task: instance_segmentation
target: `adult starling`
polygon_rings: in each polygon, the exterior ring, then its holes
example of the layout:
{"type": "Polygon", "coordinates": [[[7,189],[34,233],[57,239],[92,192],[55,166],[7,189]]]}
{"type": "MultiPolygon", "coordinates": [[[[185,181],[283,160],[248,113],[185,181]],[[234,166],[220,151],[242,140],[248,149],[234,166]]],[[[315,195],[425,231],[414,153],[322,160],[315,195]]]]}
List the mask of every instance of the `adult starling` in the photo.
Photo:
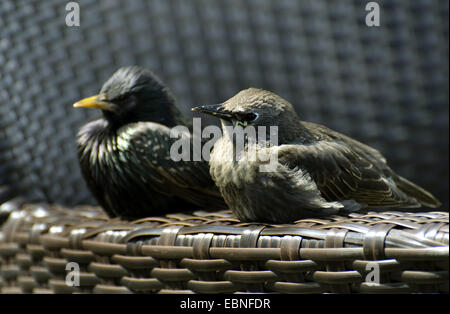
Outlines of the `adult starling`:
{"type": "Polygon", "coordinates": [[[221,119],[223,135],[215,144],[210,158],[210,173],[228,205],[241,220],[277,223],[288,223],[302,218],[315,217],[359,210],[366,207],[385,208],[414,208],[422,205],[434,208],[440,205],[439,201],[427,191],[393,172],[386,163],[386,159],[376,150],[351,138],[318,124],[301,121],[290,103],[274,93],[259,89],[251,88],[242,91],[222,104],[196,107],[192,110],[211,114],[221,119]],[[230,133],[230,128],[237,125],[260,127],[265,125],[267,133],[270,125],[278,127],[278,145],[263,144],[257,136],[253,142],[247,140],[240,150],[230,133]],[[268,156],[272,157],[277,156],[276,168],[271,172],[262,172],[260,166],[266,162],[268,156]],[[251,148],[256,150],[258,158],[249,154],[251,148]],[[224,158],[233,154],[241,157],[224,158]]]}
{"type": "Polygon", "coordinates": [[[225,209],[226,205],[210,176],[208,163],[204,161],[193,162],[175,161],[170,157],[170,147],[177,138],[170,138],[170,127],[186,124],[181,114],[175,106],[175,100],[171,93],[159,79],[151,72],[135,66],[120,68],[105,82],[99,94],[76,102],[73,106],[78,107],[102,109],[103,117],[84,125],[78,133],[78,156],[83,176],[90,190],[100,204],[111,217],[117,216],[127,219],[131,219],[177,211],[196,209],[225,209]]]}

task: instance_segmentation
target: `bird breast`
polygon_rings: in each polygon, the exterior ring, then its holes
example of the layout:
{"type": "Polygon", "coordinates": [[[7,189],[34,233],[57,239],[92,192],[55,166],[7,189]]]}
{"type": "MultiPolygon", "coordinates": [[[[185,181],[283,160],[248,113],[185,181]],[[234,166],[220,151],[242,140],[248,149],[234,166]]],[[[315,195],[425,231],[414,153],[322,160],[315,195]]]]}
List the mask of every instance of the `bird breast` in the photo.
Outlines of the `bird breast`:
{"type": "Polygon", "coordinates": [[[244,149],[237,152],[234,143],[225,137],[221,137],[215,144],[210,156],[210,174],[218,187],[231,185],[237,188],[240,188],[254,184],[260,170],[260,166],[264,163],[260,159],[261,156],[265,154],[271,154],[272,150],[268,148],[261,148],[254,144],[252,145],[246,145],[244,149]]]}
{"type": "Polygon", "coordinates": [[[81,129],[78,135],[78,152],[80,161],[84,174],[97,182],[107,182],[105,177],[112,172],[107,169],[117,167],[119,166],[118,157],[120,157],[116,154],[117,142],[115,137],[101,119],[88,124],[81,129]]]}

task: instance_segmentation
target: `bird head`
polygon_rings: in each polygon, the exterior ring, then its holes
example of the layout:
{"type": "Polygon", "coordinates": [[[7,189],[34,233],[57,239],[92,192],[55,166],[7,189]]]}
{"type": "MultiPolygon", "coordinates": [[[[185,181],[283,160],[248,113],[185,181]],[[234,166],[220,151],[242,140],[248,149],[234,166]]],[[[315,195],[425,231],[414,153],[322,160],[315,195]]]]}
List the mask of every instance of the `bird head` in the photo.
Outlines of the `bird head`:
{"type": "Polygon", "coordinates": [[[228,100],[221,104],[200,106],[192,109],[194,111],[200,112],[212,115],[221,119],[223,125],[231,125],[235,126],[240,125],[244,127],[251,126],[262,126],[271,127],[269,126],[286,127],[298,124],[299,119],[293,107],[289,102],[272,92],[260,89],[250,88],[240,92],[228,100]]]}
{"type": "Polygon", "coordinates": [[[174,104],[175,100],[170,92],[156,75],[149,71],[136,66],[128,66],[119,69],[105,82],[98,95],[83,99],[75,103],[73,107],[94,108],[102,110],[105,119],[112,124],[119,127],[127,123],[146,121],[151,121],[166,124],[174,124],[178,114],[179,114],[174,104]]]}

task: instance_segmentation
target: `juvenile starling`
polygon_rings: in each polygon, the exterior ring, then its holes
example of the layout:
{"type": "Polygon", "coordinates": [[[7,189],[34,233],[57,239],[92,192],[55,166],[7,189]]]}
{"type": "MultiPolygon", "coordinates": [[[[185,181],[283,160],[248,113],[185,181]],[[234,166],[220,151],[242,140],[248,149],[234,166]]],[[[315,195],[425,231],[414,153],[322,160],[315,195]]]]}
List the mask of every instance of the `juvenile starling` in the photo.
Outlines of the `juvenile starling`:
{"type": "Polygon", "coordinates": [[[228,205],[240,220],[277,223],[289,223],[302,218],[315,217],[359,210],[366,207],[385,208],[415,208],[423,205],[432,208],[440,206],[440,202],[427,191],[393,172],[386,163],[386,159],[375,149],[321,125],[300,120],[291,104],[274,93],[259,89],[252,88],[242,91],[222,104],[196,107],[192,110],[214,115],[221,119],[223,135],[215,144],[210,158],[210,173],[228,205]],[[278,127],[278,145],[259,144],[259,134],[254,142],[247,141],[240,152],[229,133],[230,128],[237,125],[258,127],[265,126],[267,131],[271,125],[278,127]],[[278,154],[275,172],[262,172],[260,166],[266,162],[259,158],[249,158],[251,148],[256,150],[259,156],[278,154]],[[238,153],[239,158],[227,159],[223,157],[238,153]]]}
{"type": "Polygon", "coordinates": [[[117,216],[127,219],[131,219],[194,209],[225,209],[226,205],[210,176],[208,163],[204,161],[193,162],[173,161],[170,155],[170,147],[177,138],[170,138],[170,128],[179,125],[187,125],[182,116],[175,106],[175,100],[171,93],[153,73],[137,66],[119,68],[105,83],[98,95],[75,102],[74,107],[96,108],[102,110],[103,117],[84,125],[78,133],[77,149],[82,174],[89,188],[99,203],[111,217],[117,216]]]}

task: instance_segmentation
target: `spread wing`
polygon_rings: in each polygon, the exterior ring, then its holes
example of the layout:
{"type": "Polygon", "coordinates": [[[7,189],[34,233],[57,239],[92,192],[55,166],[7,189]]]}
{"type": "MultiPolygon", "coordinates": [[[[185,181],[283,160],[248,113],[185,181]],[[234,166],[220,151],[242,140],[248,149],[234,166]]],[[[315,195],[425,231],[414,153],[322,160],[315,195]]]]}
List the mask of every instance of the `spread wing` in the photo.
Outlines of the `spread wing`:
{"type": "MultiPolygon", "coordinates": [[[[170,154],[171,148],[180,138],[170,138],[170,129],[163,125],[157,123],[147,122],[140,122],[128,125],[119,130],[117,141],[117,146],[121,155],[123,154],[124,160],[135,159],[135,165],[139,165],[137,170],[139,175],[145,180],[147,178],[152,185],[152,189],[168,196],[178,197],[205,208],[209,207],[217,210],[227,208],[219,191],[210,176],[208,163],[205,161],[175,161],[170,154]]],[[[183,149],[189,149],[189,156],[192,160],[193,153],[192,138],[189,133],[185,133],[186,138],[188,145],[183,149]]],[[[181,146],[178,146],[177,153],[181,153],[181,146]]]]}
{"type": "Polygon", "coordinates": [[[307,170],[315,182],[323,197],[329,201],[340,200],[353,200],[372,207],[379,207],[383,208],[400,207],[408,208],[415,207],[420,207],[420,203],[399,189],[394,180],[395,175],[386,164],[385,160],[379,152],[351,139],[356,143],[347,143],[341,139],[328,140],[325,138],[311,144],[280,145],[278,157],[279,162],[285,164],[291,168],[296,167],[307,170]]]}

